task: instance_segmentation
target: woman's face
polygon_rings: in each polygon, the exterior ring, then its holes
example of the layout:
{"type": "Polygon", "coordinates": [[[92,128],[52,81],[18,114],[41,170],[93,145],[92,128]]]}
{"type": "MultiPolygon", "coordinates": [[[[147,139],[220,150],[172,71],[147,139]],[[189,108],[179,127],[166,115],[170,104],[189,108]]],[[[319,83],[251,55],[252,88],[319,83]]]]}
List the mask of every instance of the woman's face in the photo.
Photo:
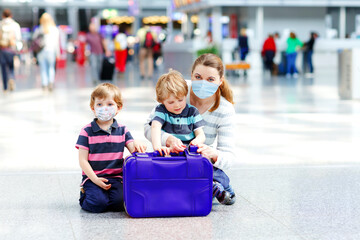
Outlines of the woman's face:
{"type": "Polygon", "coordinates": [[[205,80],[212,83],[219,85],[221,85],[222,81],[218,72],[216,68],[208,67],[200,64],[196,66],[192,74],[191,79],[192,81],[205,80]]]}

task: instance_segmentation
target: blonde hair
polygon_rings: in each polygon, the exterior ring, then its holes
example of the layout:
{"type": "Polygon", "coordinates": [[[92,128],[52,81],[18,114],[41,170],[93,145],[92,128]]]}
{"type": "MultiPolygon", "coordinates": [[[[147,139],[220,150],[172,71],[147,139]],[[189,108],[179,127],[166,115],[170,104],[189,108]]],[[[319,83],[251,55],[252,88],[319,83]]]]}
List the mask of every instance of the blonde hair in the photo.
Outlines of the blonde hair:
{"type": "Polygon", "coordinates": [[[211,112],[215,111],[218,107],[220,103],[220,100],[221,96],[231,103],[234,104],[233,97],[233,93],[229,84],[227,80],[225,79],[224,74],[224,67],[222,61],[217,55],[208,53],[202,55],[197,58],[193,64],[191,73],[192,75],[195,69],[198,65],[202,65],[206,67],[210,67],[214,68],[218,71],[219,75],[223,80],[222,84],[219,87],[215,94],[215,100],[214,104],[209,111],[211,112]]]}
{"type": "Polygon", "coordinates": [[[246,36],[246,32],[247,32],[246,28],[241,28],[240,33],[241,36],[246,36]]]}
{"type": "Polygon", "coordinates": [[[91,95],[90,102],[90,106],[93,110],[95,102],[95,98],[102,99],[104,99],[111,96],[116,103],[119,109],[120,108],[124,105],[123,104],[120,89],[116,86],[110,83],[103,83],[99,85],[93,90],[93,91],[91,95]]]}
{"type": "Polygon", "coordinates": [[[182,75],[178,71],[170,69],[168,73],[161,75],[157,82],[156,87],[156,91],[157,101],[161,103],[171,95],[169,94],[173,94],[178,98],[186,96],[188,92],[188,88],[187,84],[182,75]]]}
{"type": "Polygon", "coordinates": [[[45,12],[45,13],[42,14],[39,21],[40,24],[43,28],[45,34],[49,33],[51,27],[56,26],[54,21],[51,15],[45,12]]]}

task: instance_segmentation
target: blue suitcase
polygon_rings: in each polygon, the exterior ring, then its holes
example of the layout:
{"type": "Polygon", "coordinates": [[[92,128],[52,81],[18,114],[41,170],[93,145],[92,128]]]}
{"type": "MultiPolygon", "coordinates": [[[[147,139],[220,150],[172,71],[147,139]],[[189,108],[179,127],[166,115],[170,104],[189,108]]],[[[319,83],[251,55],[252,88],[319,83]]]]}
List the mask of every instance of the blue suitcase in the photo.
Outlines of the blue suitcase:
{"type": "Polygon", "coordinates": [[[210,213],[212,206],[212,194],[213,168],[208,159],[197,153],[197,147],[191,145],[190,148],[178,154],[172,154],[171,157],[162,157],[158,152],[144,153],[134,153],[126,158],[123,169],[124,185],[124,202],[127,213],[132,217],[163,217],[186,216],[205,216],[210,213]]]}

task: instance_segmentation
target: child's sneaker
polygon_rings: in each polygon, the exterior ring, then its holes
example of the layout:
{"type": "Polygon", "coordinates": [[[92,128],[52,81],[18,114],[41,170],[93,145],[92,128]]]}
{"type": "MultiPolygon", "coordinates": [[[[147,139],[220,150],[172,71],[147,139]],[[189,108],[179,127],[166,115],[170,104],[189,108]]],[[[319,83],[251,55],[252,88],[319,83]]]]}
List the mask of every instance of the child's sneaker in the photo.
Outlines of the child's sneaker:
{"type": "Polygon", "coordinates": [[[213,198],[216,197],[219,202],[222,203],[224,200],[226,196],[226,193],[228,192],[225,191],[223,186],[218,182],[214,181],[213,184],[213,198]]]}
{"type": "Polygon", "coordinates": [[[225,191],[226,193],[224,198],[222,202],[221,203],[221,204],[228,205],[233,205],[236,201],[236,197],[235,193],[231,193],[233,194],[229,193],[231,192],[225,191]]]}
{"type": "Polygon", "coordinates": [[[216,196],[217,199],[222,197],[222,193],[224,192],[224,189],[222,185],[218,182],[214,181],[213,184],[213,198],[215,198],[216,196]]]}

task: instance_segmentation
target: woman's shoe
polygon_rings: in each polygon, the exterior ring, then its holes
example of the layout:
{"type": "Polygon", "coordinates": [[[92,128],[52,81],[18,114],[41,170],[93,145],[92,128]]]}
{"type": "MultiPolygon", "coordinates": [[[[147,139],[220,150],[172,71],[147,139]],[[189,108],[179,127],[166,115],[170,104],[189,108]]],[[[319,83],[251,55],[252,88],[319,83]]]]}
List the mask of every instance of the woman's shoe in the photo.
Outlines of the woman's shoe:
{"type": "Polygon", "coordinates": [[[16,85],[14,79],[9,79],[9,83],[8,81],[9,85],[9,89],[10,91],[14,91],[16,87],[16,85]]]}

